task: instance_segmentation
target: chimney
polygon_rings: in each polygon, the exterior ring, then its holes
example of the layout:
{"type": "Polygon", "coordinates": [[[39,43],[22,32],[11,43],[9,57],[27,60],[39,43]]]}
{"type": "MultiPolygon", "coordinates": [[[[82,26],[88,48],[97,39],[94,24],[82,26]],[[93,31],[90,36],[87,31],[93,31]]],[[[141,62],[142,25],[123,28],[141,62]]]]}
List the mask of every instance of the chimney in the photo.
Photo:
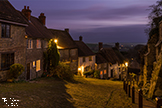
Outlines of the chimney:
{"type": "Polygon", "coordinates": [[[81,36],[79,36],[79,41],[82,41],[83,37],[81,36]]]}
{"type": "Polygon", "coordinates": [[[45,22],[46,16],[44,16],[44,13],[41,13],[39,17],[39,21],[44,25],[45,25],[45,22]]]}
{"type": "Polygon", "coordinates": [[[65,28],[65,30],[68,34],[69,32],[69,28],[65,28]]]}
{"type": "Polygon", "coordinates": [[[119,42],[115,43],[115,47],[116,47],[118,51],[119,49],[119,43],[117,43],[119,42]]]}
{"type": "Polygon", "coordinates": [[[99,47],[99,49],[100,51],[103,47],[103,43],[101,42],[98,43],[99,47]]]}
{"type": "Polygon", "coordinates": [[[23,10],[22,8],[22,13],[26,16],[28,20],[30,20],[31,14],[32,11],[29,9],[29,6],[27,6],[27,10],[25,5],[23,10]]]}

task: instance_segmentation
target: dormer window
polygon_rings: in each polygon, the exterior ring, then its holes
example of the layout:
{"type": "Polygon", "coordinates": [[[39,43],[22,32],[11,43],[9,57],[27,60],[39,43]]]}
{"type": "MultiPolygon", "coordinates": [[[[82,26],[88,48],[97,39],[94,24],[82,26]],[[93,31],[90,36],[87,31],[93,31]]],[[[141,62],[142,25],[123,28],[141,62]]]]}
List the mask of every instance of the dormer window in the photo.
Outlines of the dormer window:
{"type": "Polygon", "coordinates": [[[1,27],[1,37],[4,38],[10,38],[10,25],[8,24],[3,24],[2,22],[1,27]]]}

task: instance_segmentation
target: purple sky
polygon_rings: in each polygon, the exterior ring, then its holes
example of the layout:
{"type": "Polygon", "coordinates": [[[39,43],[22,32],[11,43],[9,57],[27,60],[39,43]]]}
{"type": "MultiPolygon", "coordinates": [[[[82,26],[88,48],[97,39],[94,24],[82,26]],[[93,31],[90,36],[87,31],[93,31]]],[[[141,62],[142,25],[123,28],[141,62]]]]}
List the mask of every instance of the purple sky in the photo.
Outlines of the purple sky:
{"type": "Polygon", "coordinates": [[[157,2],[154,0],[9,0],[12,5],[18,10],[22,10],[24,6],[24,5],[29,6],[32,11],[32,15],[36,17],[38,17],[41,12],[45,13],[46,19],[46,25],[48,28],[59,29],[64,30],[64,28],[69,28],[70,33],[74,40],[78,40],[79,36],[81,35],[83,36],[83,40],[84,42],[93,43],[102,42],[106,43],[113,42],[138,42],[140,43],[147,42],[147,37],[145,33],[144,34],[144,30],[147,26],[145,25],[149,22],[148,21],[147,17],[149,12],[147,9],[148,9],[150,5],[154,4],[157,2]]]}

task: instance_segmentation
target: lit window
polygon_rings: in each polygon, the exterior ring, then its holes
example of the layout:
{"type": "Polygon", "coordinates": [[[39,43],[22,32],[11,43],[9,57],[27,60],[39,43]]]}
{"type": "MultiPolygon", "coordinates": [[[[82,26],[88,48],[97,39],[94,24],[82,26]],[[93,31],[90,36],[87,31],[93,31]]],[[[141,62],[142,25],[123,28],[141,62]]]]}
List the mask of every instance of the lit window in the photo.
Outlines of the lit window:
{"type": "Polygon", "coordinates": [[[33,67],[37,66],[36,65],[34,60],[33,63],[33,67]]]}
{"type": "Polygon", "coordinates": [[[100,71],[100,75],[104,74],[102,73],[104,72],[100,71]]]}
{"type": "Polygon", "coordinates": [[[28,49],[32,49],[33,47],[33,40],[29,39],[27,41],[27,47],[28,49]]]}
{"type": "Polygon", "coordinates": [[[36,71],[42,70],[40,68],[40,60],[37,60],[36,63],[36,71]]]}
{"type": "Polygon", "coordinates": [[[10,25],[6,24],[1,24],[1,37],[4,38],[10,38],[10,25]]]}
{"type": "Polygon", "coordinates": [[[104,70],[104,74],[106,74],[106,70],[104,70]]]}
{"type": "Polygon", "coordinates": [[[41,40],[37,39],[36,42],[36,48],[41,48],[41,40]]]}

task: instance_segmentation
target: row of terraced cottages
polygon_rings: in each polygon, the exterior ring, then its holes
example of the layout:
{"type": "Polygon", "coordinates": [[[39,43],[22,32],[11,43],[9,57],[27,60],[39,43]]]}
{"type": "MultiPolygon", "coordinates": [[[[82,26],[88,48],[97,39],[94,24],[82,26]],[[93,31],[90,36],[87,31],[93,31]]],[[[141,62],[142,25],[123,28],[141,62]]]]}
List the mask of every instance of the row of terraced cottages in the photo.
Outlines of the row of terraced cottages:
{"type": "Polygon", "coordinates": [[[41,76],[43,72],[43,52],[47,50],[48,44],[48,40],[53,38],[58,40],[57,45],[58,50],[59,48],[60,56],[60,61],[64,62],[70,66],[74,73],[80,73],[82,76],[84,71],[91,70],[100,70],[100,78],[119,77],[121,73],[125,68],[124,62],[124,58],[116,48],[112,48],[108,49],[102,48],[96,54],[92,52],[86,44],[82,41],[82,37],[79,38],[79,41],[74,41],[69,33],[69,29],[62,30],[48,29],[45,25],[46,16],[42,12],[38,18],[31,16],[31,10],[27,7],[25,5],[21,12],[17,10],[10,4],[8,0],[0,1],[0,81],[5,81],[7,78],[7,72],[10,66],[15,63],[20,63],[25,67],[25,71],[23,73],[19,78],[29,80],[41,76]]]}

